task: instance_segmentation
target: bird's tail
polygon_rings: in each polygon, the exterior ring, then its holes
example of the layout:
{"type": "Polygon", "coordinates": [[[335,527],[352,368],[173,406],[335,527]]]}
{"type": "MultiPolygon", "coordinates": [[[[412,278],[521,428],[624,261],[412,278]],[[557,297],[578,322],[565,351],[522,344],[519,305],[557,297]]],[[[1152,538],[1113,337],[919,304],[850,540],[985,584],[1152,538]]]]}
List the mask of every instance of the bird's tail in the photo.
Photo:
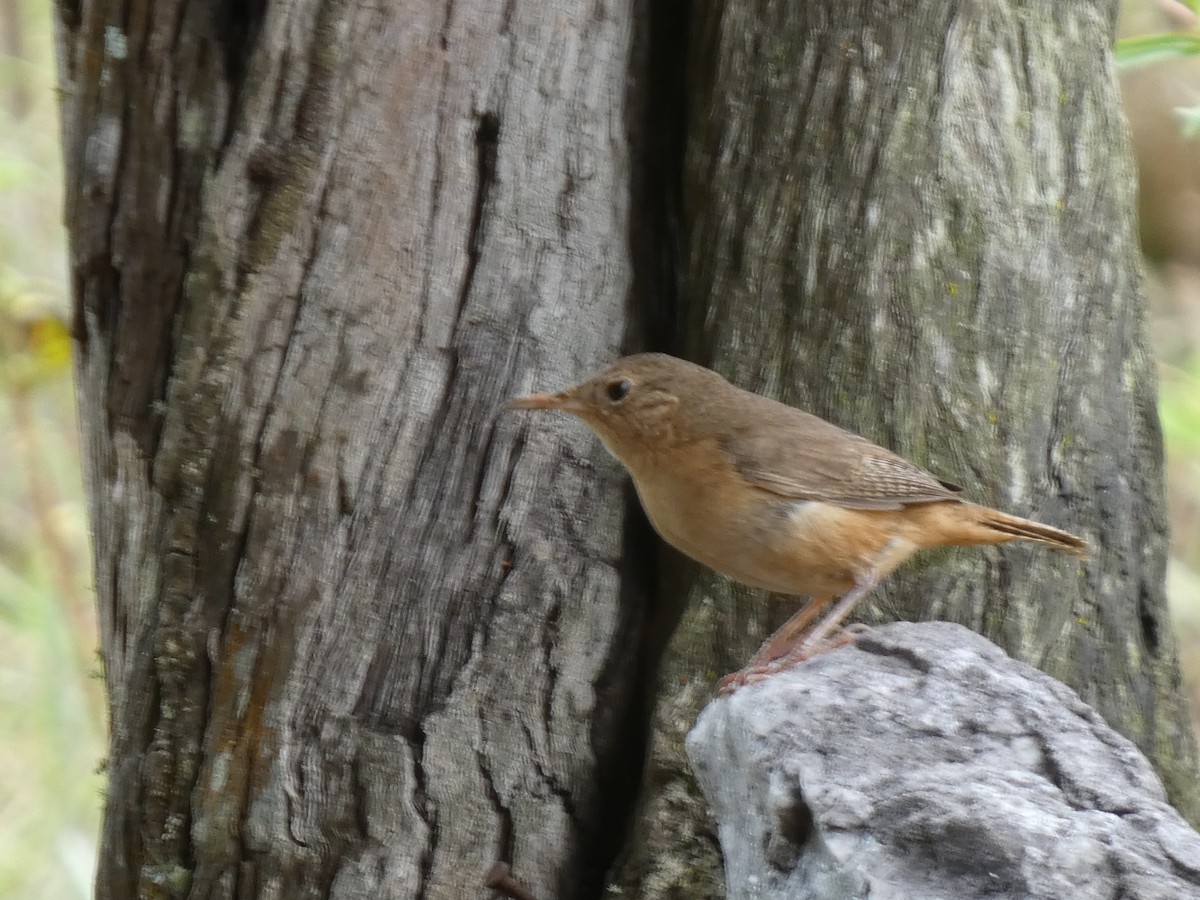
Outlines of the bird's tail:
{"type": "Polygon", "coordinates": [[[1080,558],[1087,558],[1090,554],[1090,546],[1086,541],[1067,532],[1030,520],[1004,513],[987,507],[971,504],[964,504],[970,509],[972,520],[992,534],[991,539],[980,543],[1002,543],[1011,540],[1022,540],[1036,542],[1080,558]]]}

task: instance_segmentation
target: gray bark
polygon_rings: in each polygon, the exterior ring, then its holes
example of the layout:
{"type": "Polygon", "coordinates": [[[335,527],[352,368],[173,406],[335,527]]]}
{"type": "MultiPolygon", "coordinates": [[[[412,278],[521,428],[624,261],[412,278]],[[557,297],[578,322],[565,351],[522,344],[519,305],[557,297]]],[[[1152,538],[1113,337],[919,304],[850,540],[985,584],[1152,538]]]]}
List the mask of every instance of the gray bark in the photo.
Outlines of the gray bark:
{"type": "MultiPolygon", "coordinates": [[[[1093,542],[1097,553],[1086,565],[1032,546],[936,552],[913,561],[858,610],[866,621],[941,619],[962,623],[1073,687],[1151,759],[1173,803],[1194,821],[1200,820],[1200,785],[1164,591],[1167,544],[1155,375],[1145,344],[1130,151],[1109,55],[1116,3],[1053,4],[928,2],[797,3],[756,0],[696,6],[691,35],[683,225],[682,355],[713,367],[742,387],[773,395],[873,439],[960,485],[977,501],[1069,529],[1093,542]]],[[[714,676],[740,667],[766,633],[797,606],[714,581],[685,565],[689,610],[668,649],[634,851],[615,880],[624,893],[647,898],[721,896],[719,878],[700,894],[680,871],[719,870],[712,823],[695,810],[698,791],[679,748],[714,676]]]]}
{"type": "Polygon", "coordinates": [[[505,399],[550,381],[571,380],[620,354],[632,284],[629,118],[637,109],[626,82],[636,24],[628,8],[507,3],[377,6],[340,2],[226,4],[96,1],[61,5],[59,38],[78,374],[112,737],[98,897],[483,897],[483,878],[497,859],[541,897],[595,896],[635,790],[645,713],[637,689],[646,577],[622,558],[625,500],[619,473],[582,429],[534,428],[496,415],[505,399]]]}
{"type": "Polygon", "coordinates": [[[1144,756],[1061,683],[1004,655],[998,647],[964,628],[946,623],[900,624],[879,627],[858,642],[708,705],[687,740],[689,755],[720,825],[730,900],[855,900],[861,898],[1096,900],[1156,900],[1200,896],[1200,838],[1166,802],[1163,789],[1144,756]]]}
{"type": "Polygon", "coordinates": [[[683,739],[715,676],[734,668],[794,600],[766,602],[667,558],[660,584],[644,520],[630,516],[619,470],[582,427],[495,418],[500,403],[525,389],[568,384],[629,348],[667,345],[878,439],[975,489],[977,498],[1083,530],[1103,551],[1089,570],[1030,551],[958,555],[939,568],[914,569],[882,597],[892,612],[963,620],[1067,679],[1148,750],[1181,807],[1189,763],[1162,600],[1163,539],[1153,385],[1141,343],[1123,136],[1103,58],[1108,20],[1092,7],[1017,12],[966,5],[837,6],[837,21],[812,6],[697,9],[682,220],[686,303],[671,305],[673,187],[680,179],[680,4],[570,7],[449,2],[440,7],[67,0],[57,7],[79,387],[111,733],[99,897],[473,897],[498,859],[541,899],[596,896],[628,815],[643,749],[655,654],[679,597],[693,599],[661,683],[640,834],[618,880],[630,896],[716,896],[721,876],[715,841],[683,754],[683,739]]]}

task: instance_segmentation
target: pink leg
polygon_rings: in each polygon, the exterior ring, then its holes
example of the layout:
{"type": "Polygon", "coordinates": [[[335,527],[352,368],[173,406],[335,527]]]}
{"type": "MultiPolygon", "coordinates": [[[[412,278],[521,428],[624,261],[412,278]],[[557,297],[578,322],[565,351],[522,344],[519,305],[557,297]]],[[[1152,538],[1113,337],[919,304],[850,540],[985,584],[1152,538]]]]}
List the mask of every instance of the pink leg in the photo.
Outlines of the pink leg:
{"type": "Polygon", "coordinates": [[[841,625],[859,602],[877,586],[880,572],[898,543],[894,538],[879,556],[877,564],[858,580],[853,588],[840,598],[831,611],[800,641],[795,640],[814,615],[808,611],[815,603],[807,606],[794,616],[768,640],[745,668],[720,680],[716,690],[721,694],[729,693],[740,687],[760,680],[791,667],[809,658],[853,642],[855,636],[842,632],[841,625]],[[810,614],[802,625],[793,625],[806,613],[810,614]]]}
{"type": "Polygon", "coordinates": [[[764,665],[788,654],[792,649],[798,637],[802,635],[817,618],[819,614],[835,597],[818,597],[812,599],[791,617],[766,640],[748,664],[748,668],[764,665]]]}

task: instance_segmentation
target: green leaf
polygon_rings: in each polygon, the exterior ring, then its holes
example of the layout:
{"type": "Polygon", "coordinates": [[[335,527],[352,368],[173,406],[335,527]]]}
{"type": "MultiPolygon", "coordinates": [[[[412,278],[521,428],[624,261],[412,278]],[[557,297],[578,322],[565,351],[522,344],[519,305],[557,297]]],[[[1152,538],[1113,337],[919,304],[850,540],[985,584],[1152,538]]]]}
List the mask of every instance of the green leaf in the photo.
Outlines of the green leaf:
{"type": "Polygon", "coordinates": [[[1144,35],[1118,40],[1114,49],[1118,66],[1128,68],[1188,57],[1200,54],[1200,33],[1181,32],[1144,35]]]}

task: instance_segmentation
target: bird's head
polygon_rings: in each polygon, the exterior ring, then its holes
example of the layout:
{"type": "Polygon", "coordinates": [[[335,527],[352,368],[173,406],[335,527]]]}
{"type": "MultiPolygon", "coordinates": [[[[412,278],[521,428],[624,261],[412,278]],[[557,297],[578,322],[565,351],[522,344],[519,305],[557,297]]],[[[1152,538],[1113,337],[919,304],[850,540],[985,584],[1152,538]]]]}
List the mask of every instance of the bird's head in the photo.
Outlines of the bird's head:
{"type": "Polygon", "coordinates": [[[624,358],[578,384],[554,394],[535,394],[513,400],[508,405],[508,409],[551,410],[567,412],[579,417],[597,433],[611,452],[628,465],[635,462],[641,455],[672,444],[683,434],[689,408],[713,381],[724,384],[720,376],[694,364],[664,354],[646,353],[624,358]]]}

